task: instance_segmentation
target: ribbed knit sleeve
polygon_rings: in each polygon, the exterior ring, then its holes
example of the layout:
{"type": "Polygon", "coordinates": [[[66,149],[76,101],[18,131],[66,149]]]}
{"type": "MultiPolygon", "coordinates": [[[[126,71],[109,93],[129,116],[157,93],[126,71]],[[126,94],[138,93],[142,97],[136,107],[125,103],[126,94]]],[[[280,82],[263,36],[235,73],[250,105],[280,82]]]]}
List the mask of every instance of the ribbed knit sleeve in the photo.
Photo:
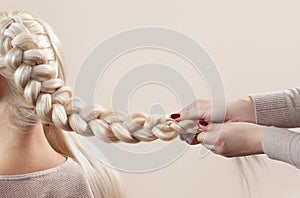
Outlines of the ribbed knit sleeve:
{"type": "Polygon", "coordinates": [[[260,94],[254,94],[250,95],[254,103],[255,114],[256,118],[256,123],[263,125],[280,127],[287,128],[300,127],[300,88],[293,88],[282,91],[260,94]]]}
{"type": "Polygon", "coordinates": [[[253,101],[256,119],[256,123],[258,124],[270,126],[266,130],[262,139],[262,144],[264,153],[270,158],[275,160],[279,160],[290,164],[300,169],[300,134],[283,128],[292,128],[300,126],[300,88],[286,89],[288,90],[267,93],[261,94],[254,94],[250,95],[253,101]]]}
{"type": "Polygon", "coordinates": [[[275,160],[279,160],[285,162],[286,162],[298,168],[300,168],[300,134],[286,129],[274,127],[268,127],[266,130],[262,139],[262,144],[264,153],[270,158],[275,160]]]}

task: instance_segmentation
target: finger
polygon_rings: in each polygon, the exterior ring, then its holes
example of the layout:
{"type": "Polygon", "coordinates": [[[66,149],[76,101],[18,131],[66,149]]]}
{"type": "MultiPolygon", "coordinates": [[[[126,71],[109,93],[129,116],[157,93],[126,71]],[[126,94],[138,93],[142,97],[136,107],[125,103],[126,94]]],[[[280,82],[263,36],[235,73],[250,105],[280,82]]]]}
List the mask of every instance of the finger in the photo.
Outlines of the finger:
{"type": "Polygon", "coordinates": [[[180,121],[180,113],[174,113],[170,115],[170,119],[171,118],[177,121],[180,121]]]}
{"type": "Polygon", "coordinates": [[[199,122],[199,124],[203,126],[207,126],[209,123],[204,120],[200,119],[199,122]]]}
{"type": "Polygon", "coordinates": [[[208,122],[204,123],[204,122],[200,120],[198,124],[198,127],[204,131],[208,132],[209,131],[213,131],[215,128],[215,124],[213,123],[206,123],[208,122]]]}
{"type": "Polygon", "coordinates": [[[179,118],[182,120],[190,119],[191,120],[195,120],[199,119],[199,118],[201,114],[200,107],[197,101],[194,101],[194,102],[190,104],[181,110],[180,113],[181,117],[179,118]]]}
{"type": "Polygon", "coordinates": [[[190,145],[195,145],[200,144],[197,140],[196,136],[195,138],[190,140],[186,140],[185,142],[190,145]]]}
{"type": "Polygon", "coordinates": [[[206,132],[210,130],[209,129],[208,126],[204,126],[200,124],[198,124],[199,129],[201,129],[201,130],[206,132]]]}
{"type": "Polygon", "coordinates": [[[206,127],[202,122],[202,125],[199,121],[198,127],[204,131],[210,132],[213,131],[219,131],[219,132],[223,129],[224,125],[224,123],[219,123],[221,124],[217,123],[213,123],[211,122],[207,123],[206,127]]]}
{"type": "Polygon", "coordinates": [[[208,131],[209,127],[209,123],[203,120],[199,120],[198,125],[199,129],[202,129],[202,131],[208,131]]]}
{"type": "Polygon", "coordinates": [[[180,138],[180,140],[185,141],[185,140],[188,136],[189,135],[185,133],[183,134],[179,134],[180,138]]]}
{"type": "Polygon", "coordinates": [[[182,109],[181,112],[188,111],[193,110],[191,109],[196,109],[197,107],[197,102],[195,101],[191,103],[182,109]]]}
{"type": "Polygon", "coordinates": [[[197,109],[191,109],[187,111],[184,110],[180,112],[180,119],[183,120],[198,120],[201,116],[201,112],[202,114],[201,110],[197,109]]]}
{"type": "Polygon", "coordinates": [[[189,134],[181,134],[180,136],[181,140],[182,140],[191,145],[199,144],[199,142],[197,140],[197,134],[187,133],[189,134]]]}
{"type": "Polygon", "coordinates": [[[214,145],[217,140],[219,137],[219,133],[215,132],[202,132],[198,134],[197,137],[197,141],[202,144],[205,145],[214,145]]]}
{"type": "Polygon", "coordinates": [[[201,112],[196,109],[192,109],[188,111],[182,110],[181,112],[172,114],[170,116],[171,118],[177,121],[186,120],[198,120],[200,116],[201,112]]]}
{"type": "Polygon", "coordinates": [[[213,150],[214,146],[215,145],[208,144],[200,144],[203,146],[208,149],[212,151],[215,151],[213,150]]]}

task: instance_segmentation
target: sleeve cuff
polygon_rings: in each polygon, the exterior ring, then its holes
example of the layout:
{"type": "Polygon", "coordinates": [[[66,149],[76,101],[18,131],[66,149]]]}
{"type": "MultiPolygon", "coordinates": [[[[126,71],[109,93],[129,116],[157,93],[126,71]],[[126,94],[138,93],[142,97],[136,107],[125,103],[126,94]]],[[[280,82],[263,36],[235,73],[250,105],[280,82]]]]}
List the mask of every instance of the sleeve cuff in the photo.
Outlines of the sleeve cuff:
{"type": "Polygon", "coordinates": [[[270,92],[272,93],[258,94],[253,94],[248,96],[253,100],[256,123],[258,124],[270,126],[282,126],[282,122],[283,123],[289,119],[291,113],[288,106],[286,98],[284,94],[280,92],[270,92]]]}
{"type": "Polygon", "coordinates": [[[272,159],[281,161],[286,162],[298,168],[300,168],[300,158],[299,154],[300,150],[300,134],[290,131],[286,129],[273,127],[268,127],[265,132],[262,139],[262,145],[264,153],[270,158],[272,159]]]}

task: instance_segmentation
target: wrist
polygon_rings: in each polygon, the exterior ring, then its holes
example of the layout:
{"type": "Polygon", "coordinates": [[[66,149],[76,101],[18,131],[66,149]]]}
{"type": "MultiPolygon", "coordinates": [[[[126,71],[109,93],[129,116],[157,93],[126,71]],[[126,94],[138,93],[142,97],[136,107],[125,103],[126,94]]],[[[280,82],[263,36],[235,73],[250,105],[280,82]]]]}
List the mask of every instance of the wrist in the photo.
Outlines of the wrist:
{"type": "Polygon", "coordinates": [[[255,141],[253,142],[255,142],[253,150],[254,151],[253,154],[262,154],[264,153],[262,143],[263,136],[266,130],[267,126],[265,126],[257,125],[257,128],[255,132],[256,133],[255,137],[255,141]]]}
{"type": "Polygon", "coordinates": [[[231,121],[243,122],[247,122],[256,123],[255,114],[254,105],[253,101],[251,97],[244,97],[242,98],[230,101],[227,106],[228,108],[228,116],[231,121]]]}

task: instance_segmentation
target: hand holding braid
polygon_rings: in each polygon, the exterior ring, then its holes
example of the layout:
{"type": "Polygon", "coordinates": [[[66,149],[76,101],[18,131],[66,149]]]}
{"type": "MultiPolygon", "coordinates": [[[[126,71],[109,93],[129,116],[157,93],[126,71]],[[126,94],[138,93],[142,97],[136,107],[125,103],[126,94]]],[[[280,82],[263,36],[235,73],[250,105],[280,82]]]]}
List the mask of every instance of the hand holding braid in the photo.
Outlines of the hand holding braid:
{"type": "Polygon", "coordinates": [[[94,135],[105,141],[121,141],[129,143],[136,143],[142,141],[152,141],[156,139],[170,140],[176,137],[180,133],[196,133],[197,124],[190,120],[186,120],[178,122],[170,118],[159,116],[151,116],[141,113],[137,113],[127,116],[119,112],[112,112],[99,105],[87,105],[79,98],[73,97],[71,89],[65,86],[64,80],[59,77],[59,71],[61,68],[61,62],[59,54],[53,44],[53,35],[49,34],[48,29],[43,22],[33,18],[27,14],[19,12],[11,12],[0,18],[0,71],[4,76],[12,81],[19,93],[23,95],[24,100],[24,104],[20,104],[27,108],[31,108],[44,123],[53,124],[67,131],[74,131],[83,136],[90,136],[94,135]]]}

